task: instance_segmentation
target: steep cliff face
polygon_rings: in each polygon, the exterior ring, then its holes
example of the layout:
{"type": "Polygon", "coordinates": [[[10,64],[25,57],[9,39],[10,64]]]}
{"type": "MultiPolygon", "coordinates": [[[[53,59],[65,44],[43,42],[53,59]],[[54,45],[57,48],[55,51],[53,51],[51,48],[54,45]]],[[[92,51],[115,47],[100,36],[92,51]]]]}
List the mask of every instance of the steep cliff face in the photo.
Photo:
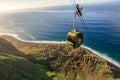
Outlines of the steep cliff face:
{"type": "MultiPolygon", "coordinates": [[[[24,54],[24,56],[21,57],[25,59],[31,64],[35,66],[30,68],[33,69],[35,69],[33,73],[35,73],[35,75],[39,75],[38,79],[37,80],[74,80],[115,80],[115,79],[119,80],[120,76],[120,71],[119,67],[116,66],[102,58],[94,54],[90,51],[86,49],[81,47],[73,50],[69,48],[66,44],[53,44],[35,43],[23,42],[18,40],[13,37],[7,36],[3,36],[1,37],[12,43],[15,47],[14,47],[11,49],[16,48],[21,52],[24,54]],[[36,70],[41,71],[36,73],[36,70]],[[27,55],[31,55],[29,57],[25,55],[27,55]],[[40,78],[42,79],[39,79],[40,78]]],[[[35,78],[33,76],[33,78],[32,80],[35,78]]],[[[9,50],[9,49],[10,48],[6,49],[9,50]]],[[[14,63],[17,64],[17,63],[18,62],[14,63]]],[[[23,68],[25,67],[24,65],[23,68]]],[[[19,72],[19,67],[18,70],[19,72]]],[[[1,49],[1,45],[0,47],[1,49]]],[[[4,49],[3,47],[2,49],[4,49]]],[[[3,45],[3,42],[2,43],[3,45]]]]}

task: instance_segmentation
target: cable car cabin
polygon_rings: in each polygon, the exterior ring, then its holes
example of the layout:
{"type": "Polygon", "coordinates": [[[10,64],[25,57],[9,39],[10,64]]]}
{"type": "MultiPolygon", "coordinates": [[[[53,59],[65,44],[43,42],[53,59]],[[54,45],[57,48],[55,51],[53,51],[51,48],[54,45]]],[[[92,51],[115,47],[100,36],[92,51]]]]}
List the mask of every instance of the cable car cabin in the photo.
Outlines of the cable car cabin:
{"type": "MultiPolygon", "coordinates": [[[[74,29],[69,32],[68,33],[66,43],[67,41],[68,46],[69,46],[74,49],[74,48],[78,48],[83,42],[83,34],[80,32],[76,30],[76,16],[81,16],[82,18],[82,6],[81,9],[77,3],[75,10],[76,9],[74,13],[74,22],[73,20],[74,23],[73,28],[74,29]]],[[[76,5],[75,1],[74,2],[76,5]]],[[[83,20],[83,22],[84,22],[84,21],[83,20]]]]}
{"type": "Polygon", "coordinates": [[[83,42],[83,34],[76,30],[70,30],[72,31],[68,32],[67,39],[66,41],[68,45],[69,46],[74,49],[74,48],[78,48],[83,42]]]}

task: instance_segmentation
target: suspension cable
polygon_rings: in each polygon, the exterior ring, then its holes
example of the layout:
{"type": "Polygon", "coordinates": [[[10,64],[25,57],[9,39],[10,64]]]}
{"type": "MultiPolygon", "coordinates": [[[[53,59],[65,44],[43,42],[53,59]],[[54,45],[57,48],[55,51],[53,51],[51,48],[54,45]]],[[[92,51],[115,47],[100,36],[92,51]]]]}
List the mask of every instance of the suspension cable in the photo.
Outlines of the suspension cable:
{"type": "MultiPolygon", "coordinates": [[[[88,29],[84,20],[82,16],[79,16],[80,23],[84,25],[85,28],[83,29],[88,29]],[[81,23],[81,21],[82,21],[82,22],[81,23]]],[[[73,6],[76,11],[76,4],[77,6],[76,0],[71,0],[73,6]]]]}
{"type": "MultiPolygon", "coordinates": [[[[71,0],[71,2],[75,11],[76,7],[76,5],[75,7],[73,0],[71,0]]],[[[73,29],[75,29],[75,18],[73,21],[73,29]]]]}
{"type": "Polygon", "coordinates": [[[76,9],[76,5],[75,7],[73,0],[71,0],[71,2],[73,6],[74,9],[76,9]]]}
{"type": "MultiPolygon", "coordinates": [[[[78,16],[79,18],[80,23],[84,26],[83,29],[86,30],[86,33],[89,32],[89,30],[86,23],[85,22],[82,16],[78,16]],[[82,22],[81,23],[81,21],[82,21],[82,22]]],[[[76,0],[71,0],[73,6],[76,11],[76,4],[77,6],[76,0]]],[[[89,38],[88,36],[88,40],[91,41],[93,41],[89,38]]],[[[88,34],[89,34],[90,33],[88,33],[88,34]]]]}

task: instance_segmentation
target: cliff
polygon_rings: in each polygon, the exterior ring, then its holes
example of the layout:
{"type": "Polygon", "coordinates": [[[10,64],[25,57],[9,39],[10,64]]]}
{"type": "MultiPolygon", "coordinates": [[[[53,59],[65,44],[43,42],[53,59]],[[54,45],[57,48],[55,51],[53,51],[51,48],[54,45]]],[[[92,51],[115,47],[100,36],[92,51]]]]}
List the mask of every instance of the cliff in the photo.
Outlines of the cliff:
{"type": "Polygon", "coordinates": [[[80,47],[76,49],[73,50],[69,48],[66,44],[56,44],[48,43],[50,44],[44,43],[36,43],[24,42],[19,40],[15,38],[10,36],[5,35],[0,37],[0,64],[4,65],[6,67],[0,67],[0,79],[3,80],[19,80],[19,76],[21,80],[30,80],[28,79],[35,80],[120,80],[120,68],[111,63],[104,59],[96,55],[90,51],[82,47],[80,47]],[[7,54],[7,58],[2,58],[5,57],[6,57],[7,54]],[[3,70],[5,70],[4,72],[3,74],[3,70]],[[12,79],[11,79],[11,75],[12,75],[12,79]],[[8,78],[4,77],[7,76],[8,78]]]}

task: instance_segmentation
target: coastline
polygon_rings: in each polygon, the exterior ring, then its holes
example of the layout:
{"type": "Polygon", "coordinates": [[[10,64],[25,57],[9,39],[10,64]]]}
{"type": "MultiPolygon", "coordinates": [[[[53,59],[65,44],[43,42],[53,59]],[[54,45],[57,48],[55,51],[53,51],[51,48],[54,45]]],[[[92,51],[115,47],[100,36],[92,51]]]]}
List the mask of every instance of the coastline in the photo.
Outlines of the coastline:
{"type": "MultiPolygon", "coordinates": [[[[59,72],[59,74],[65,74],[69,73],[68,76],[73,75],[75,77],[76,75],[74,74],[78,73],[82,73],[82,75],[86,75],[86,78],[90,75],[88,71],[92,72],[95,75],[90,77],[93,78],[97,75],[99,74],[101,75],[97,78],[101,78],[99,79],[104,80],[103,78],[106,76],[106,78],[113,80],[112,77],[118,79],[120,78],[120,68],[119,66],[114,64],[113,62],[109,60],[109,61],[102,56],[101,56],[90,48],[83,45],[81,47],[74,49],[69,48],[65,43],[57,43],[52,41],[52,43],[48,42],[50,43],[39,43],[42,41],[37,41],[36,43],[32,41],[28,42],[30,41],[21,40],[17,38],[10,36],[6,35],[2,35],[1,37],[0,35],[1,43],[1,47],[0,49],[4,50],[9,52],[9,51],[13,50],[12,54],[13,53],[17,50],[21,52],[25,55],[29,55],[28,60],[33,61],[34,64],[40,60],[40,64],[44,66],[49,67],[51,66],[51,68],[53,71],[54,72],[59,72]],[[71,73],[71,71],[76,71],[73,73],[71,73]],[[102,75],[103,74],[104,74],[106,75],[102,75]],[[31,58],[30,56],[31,54],[31,58]],[[86,73],[83,73],[84,72],[86,73]],[[107,77],[108,76],[110,77],[107,77]]],[[[73,78],[72,76],[71,78],[73,78]]],[[[96,78],[95,80],[97,80],[96,78]]],[[[64,76],[65,78],[65,75],[64,76]]],[[[67,79],[67,76],[66,77],[67,79]]]]}
{"type": "MultiPolygon", "coordinates": [[[[81,47],[86,49],[92,52],[92,53],[105,60],[118,67],[119,69],[120,67],[120,63],[116,61],[108,56],[93,49],[87,46],[83,45],[81,45],[81,47]]],[[[17,35],[9,34],[4,34],[6,35],[0,34],[0,36],[8,36],[13,37],[22,42],[23,42],[27,43],[25,42],[30,43],[35,44],[33,43],[38,44],[42,44],[40,43],[45,44],[66,44],[66,42],[64,41],[49,41],[45,40],[41,41],[32,41],[20,39],[17,35]]]]}
{"type": "Polygon", "coordinates": [[[106,55],[101,53],[97,51],[92,49],[92,48],[82,45],[82,47],[87,49],[88,50],[89,50],[96,55],[102,58],[115,65],[120,68],[120,63],[114,60],[106,55]]]}

